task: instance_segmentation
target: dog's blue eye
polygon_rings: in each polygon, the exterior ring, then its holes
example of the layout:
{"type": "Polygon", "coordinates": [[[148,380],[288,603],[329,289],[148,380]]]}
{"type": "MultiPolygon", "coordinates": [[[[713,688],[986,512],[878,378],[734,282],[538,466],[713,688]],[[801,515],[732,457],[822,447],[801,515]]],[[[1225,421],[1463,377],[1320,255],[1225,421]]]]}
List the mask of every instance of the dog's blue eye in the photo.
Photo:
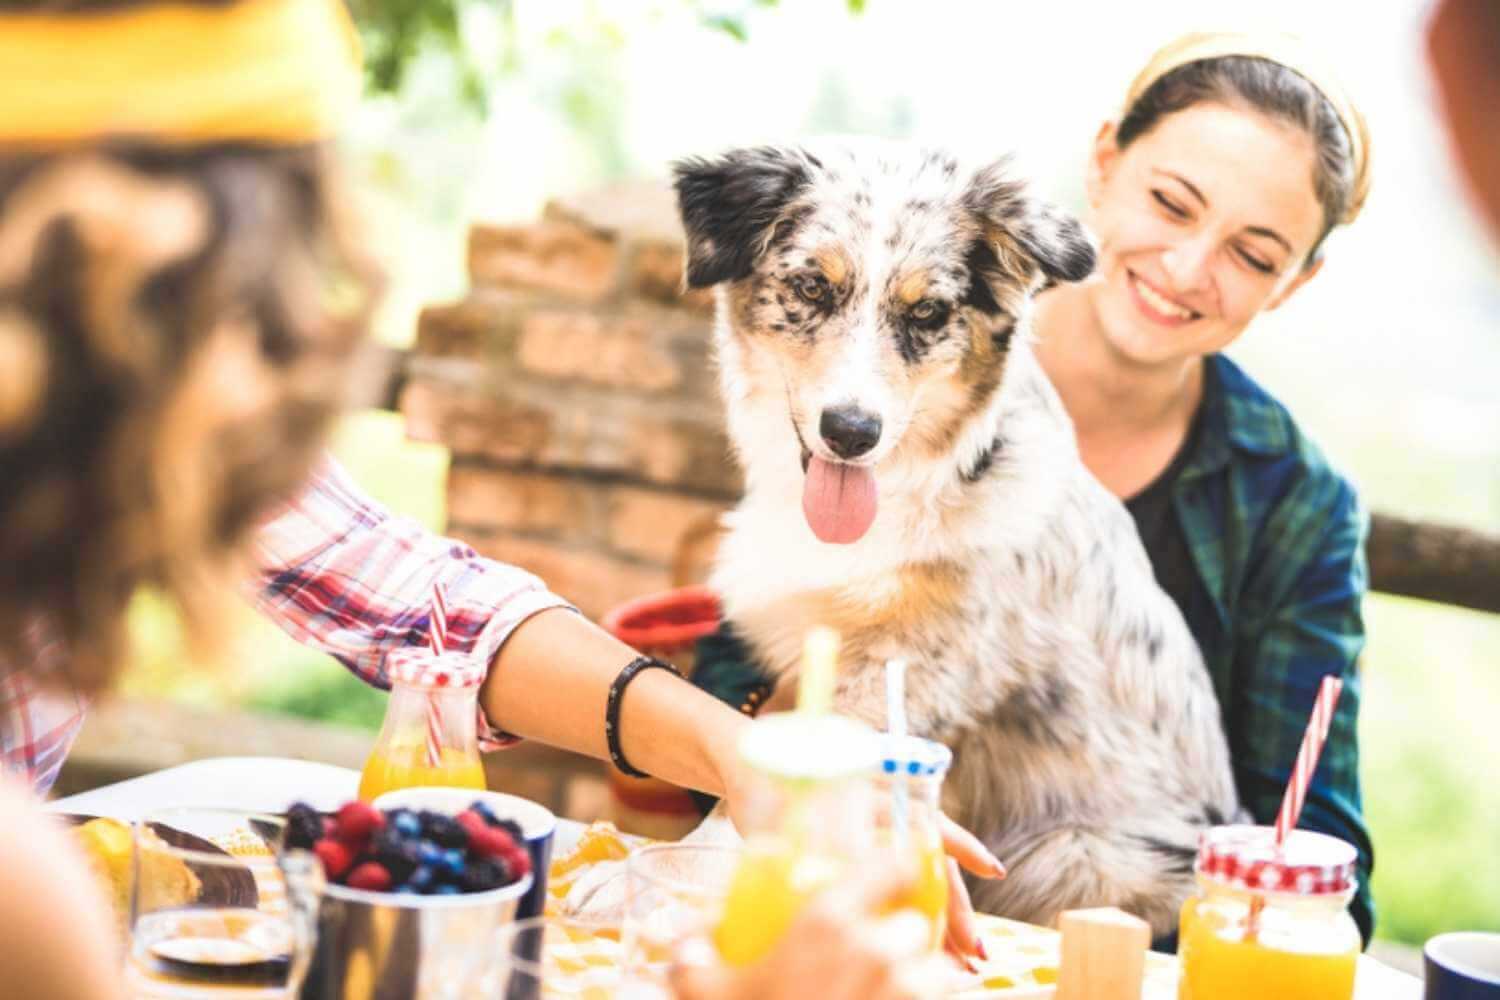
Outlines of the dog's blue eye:
{"type": "Polygon", "coordinates": [[[827,298],[830,290],[826,279],[821,275],[803,275],[794,279],[794,289],[801,298],[810,303],[820,303],[827,298]]]}

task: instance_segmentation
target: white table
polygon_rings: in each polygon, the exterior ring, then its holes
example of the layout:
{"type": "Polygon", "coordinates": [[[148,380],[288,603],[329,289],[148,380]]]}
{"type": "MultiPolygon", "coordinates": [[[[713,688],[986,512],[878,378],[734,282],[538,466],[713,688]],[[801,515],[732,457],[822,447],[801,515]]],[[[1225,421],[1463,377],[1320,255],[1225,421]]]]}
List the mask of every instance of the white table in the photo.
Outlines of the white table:
{"type": "MultiPolygon", "coordinates": [[[[331,810],[356,797],[359,773],[351,769],[307,761],[265,757],[228,757],[204,759],[53,801],[47,807],[53,811],[112,817],[128,821],[156,809],[175,806],[224,807],[281,812],[293,801],[304,801],[320,809],[331,810]]],[[[1423,988],[1420,980],[1361,955],[1356,1000],[1419,1000],[1423,988]]],[[[572,849],[584,827],[575,821],[559,819],[553,855],[560,856],[572,849]]]]}

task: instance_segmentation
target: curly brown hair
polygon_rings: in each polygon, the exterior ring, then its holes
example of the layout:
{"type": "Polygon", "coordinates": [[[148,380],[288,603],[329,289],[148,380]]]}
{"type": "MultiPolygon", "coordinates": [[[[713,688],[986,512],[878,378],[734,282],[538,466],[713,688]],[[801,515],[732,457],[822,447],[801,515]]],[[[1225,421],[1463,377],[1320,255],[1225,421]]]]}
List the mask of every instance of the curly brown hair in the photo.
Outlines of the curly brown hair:
{"type": "Polygon", "coordinates": [[[244,144],[185,147],[113,142],[90,149],[38,152],[0,150],[0,656],[25,669],[24,634],[40,620],[69,646],[67,681],[84,693],[106,687],[125,655],[125,608],[141,585],[155,585],[179,607],[191,638],[211,637],[222,595],[231,592],[237,554],[251,529],[304,482],[340,404],[376,289],[377,273],[354,242],[329,151],[322,146],[266,147],[244,144]]]}

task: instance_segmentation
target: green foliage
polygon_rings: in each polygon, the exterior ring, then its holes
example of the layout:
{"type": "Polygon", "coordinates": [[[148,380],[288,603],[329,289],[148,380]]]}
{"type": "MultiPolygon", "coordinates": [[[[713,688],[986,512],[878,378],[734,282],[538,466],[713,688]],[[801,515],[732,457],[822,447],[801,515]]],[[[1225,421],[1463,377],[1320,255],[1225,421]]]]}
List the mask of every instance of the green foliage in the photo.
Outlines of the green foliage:
{"type": "MultiPolygon", "coordinates": [[[[371,92],[391,95],[400,91],[411,67],[426,52],[438,53],[453,63],[463,103],[479,113],[485,110],[491,84],[498,76],[518,70],[524,62],[508,41],[515,16],[515,0],[349,0],[365,51],[367,78],[371,92]],[[464,29],[467,14],[480,10],[500,17],[502,38],[500,50],[488,53],[472,51],[464,29]]],[[[710,0],[675,0],[675,5],[693,15],[703,27],[746,43],[751,36],[750,17],[754,12],[779,7],[779,0],[739,0],[727,3],[710,0]]],[[[618,25],[591,8],[580,29],[605,23],[618,34],[618,25]]],[[[849,13],[857,15],[865,11],[865,0],[845,0],[849,13]]],[[[569,38],[551,40],[566,43],[569,38]]]]}

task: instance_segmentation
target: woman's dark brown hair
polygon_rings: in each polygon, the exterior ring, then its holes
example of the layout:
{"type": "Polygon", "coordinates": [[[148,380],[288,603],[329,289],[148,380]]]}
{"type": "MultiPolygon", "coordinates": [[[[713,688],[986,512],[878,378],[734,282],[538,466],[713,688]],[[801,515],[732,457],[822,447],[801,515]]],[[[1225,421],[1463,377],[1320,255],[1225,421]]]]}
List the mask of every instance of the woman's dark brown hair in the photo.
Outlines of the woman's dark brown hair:
{"type": "Polygon", "coordinates": [[[175,147],[112,141],[87,150],[0,152],[0,659],[25,670],[39,629],[66,644],[67,680],[84,692],[106,686],[127,650],[123,624],[127,602],[142,585],[155,585],[179,606],[194,637],[211,633],[220,600],[233,586],[234,558],[254,526],[303,484],[342,398],[350,359],[363,334],[376,275],[351,238],[326,148],[238,145],[175,147]]]}
{"type": "Polygon", "coordinates": [[[1316,261],[1326,236],[1345,217],[1356,187],[1355,167],[1350,137],[1334,106],[1317,87],[1292,69],[1266,59],[1237,55],[1198,60],[1178,67],[1157,78],[1126,110],[1117,127],[1116,140],[1122,150],[1156,126],[1164,117],[1205,102],[1247,107],[1306,132],[1314,141],[1317,160],[1312,184],[1324,213],[1324,225],[1306,259],[1305,267],[1316,261]]]}

